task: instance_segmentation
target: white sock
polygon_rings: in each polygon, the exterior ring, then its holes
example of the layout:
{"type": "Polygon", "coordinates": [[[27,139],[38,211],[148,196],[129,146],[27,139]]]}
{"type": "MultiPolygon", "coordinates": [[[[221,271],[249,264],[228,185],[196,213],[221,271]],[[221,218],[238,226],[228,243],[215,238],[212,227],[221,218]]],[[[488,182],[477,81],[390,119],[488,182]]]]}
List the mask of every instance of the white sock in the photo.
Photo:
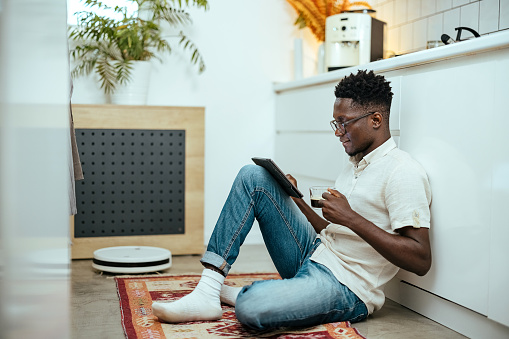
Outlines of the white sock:
{"type": "Polygon", "coordinates": [[[243,287],[233,287],[223,284],[220,294],[220,301],[231,306],[235,306],[235,303],[238,295],[242,288],[243,287]]]}
{"type": "Polygon", "coordinates": [[[163,321],[171,323],[194,321],[204,321],[221,319],[222,315],[222,311],[220,303],[220,293],[225,277],[219,273],[209,269],[204,269],[201,279],[195,289],[189,294],[174,302],[169,303],[155,302],[152,305],[153,314],[163,321]]]}

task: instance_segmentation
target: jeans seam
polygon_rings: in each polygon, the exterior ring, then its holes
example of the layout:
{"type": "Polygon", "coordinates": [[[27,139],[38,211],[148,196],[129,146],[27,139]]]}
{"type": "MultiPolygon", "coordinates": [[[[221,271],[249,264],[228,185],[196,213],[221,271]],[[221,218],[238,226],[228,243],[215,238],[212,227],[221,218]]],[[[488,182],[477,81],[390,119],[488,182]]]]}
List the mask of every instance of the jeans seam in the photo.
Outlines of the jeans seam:
{"type": "MultiPolygon", "coordinates": [[[[290,224],[285,216],[276,200],[273,198],[269,191],[262,187],[258,188],[259,187],[255,187],[255,188],[251,194],[252,195],[252,197],[255,192],[259,192],[263,193],[270,199],[274,206],[277,210],[295,241],[298,246],[301,253],[302,254],[304,253],[302,245],[296,236],[290,224]]],[[[302,264],[302,257],[300,263],[302,264]]]]}
{"type": "Polygon", "coordinates": [[[228,255],[235,241],[244,227],[250,213],[254,205],[254,201],[252,199],[246,212],[240,224],[240,228],[239,226],[236,231],[232,237],[232,239],[225,251],[223,255],[223,257],[229,256],[228,255]]]}
{"type": "MultiPolygon", "coordinates": [[[[346,309],[333,309],[326,312],[317,313],[312,316],[325,316],[331,313],[336,312],[340,312],[343,314],[347,312],[351,312],[357,308],[362,302],[356,302],[354,306],[350,308],[346,309]]],[[[291,319],[291,321],[296,321],[305,320],[310,318],[310,316],[304,316],[306,317],[302,317],[291,319]]],[[[357,319],[361,316],[365,316],[363,311],[362,313],[351,319],[346,320],[349,321],[353,321],[357,319]]]]}
{"type": "Polygon", "coordinates": [[[365,304],[362,300],[358,300],[353,307],[348,310],[351,312],[355,309],[360,306],[364,306],[364,307],[366,310],[366,315],[365,312],[361,312],[360,314],[353,318],[348,321],[355,321],[361,317],[364,318],[367,314],[367,308],[365,304]]]}

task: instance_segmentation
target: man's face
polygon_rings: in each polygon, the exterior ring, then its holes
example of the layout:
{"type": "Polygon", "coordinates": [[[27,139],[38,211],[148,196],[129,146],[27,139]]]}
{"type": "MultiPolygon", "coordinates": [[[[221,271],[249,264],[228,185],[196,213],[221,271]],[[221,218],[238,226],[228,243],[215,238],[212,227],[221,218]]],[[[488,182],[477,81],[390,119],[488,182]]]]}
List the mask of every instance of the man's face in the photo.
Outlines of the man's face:
{"type": "MultiPolygon", "coordinates": [[[[374,149],[374,131],[370,123],[372,116],[368,114],[368,116],[352,122],[345,125],[345,133],[342,133],[338,128],[334,134],[338,137],[344,148],[346,153],[350,156],[354,156],[360,153],[364,156],[374,149]]],[[[359,106],[352,107],[352,99],[348,98],[337,98],[334,104],[333,118],[338,123],[343,123],[369,113],[370,112],[364,110],[359,106]]]]}

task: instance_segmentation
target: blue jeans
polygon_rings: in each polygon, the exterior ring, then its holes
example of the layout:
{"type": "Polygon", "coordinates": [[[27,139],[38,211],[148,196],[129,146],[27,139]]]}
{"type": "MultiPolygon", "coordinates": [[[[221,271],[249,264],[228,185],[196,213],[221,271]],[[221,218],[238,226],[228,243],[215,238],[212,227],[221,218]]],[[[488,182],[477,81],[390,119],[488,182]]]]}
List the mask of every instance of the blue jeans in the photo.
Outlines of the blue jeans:
{"type": "Polygon", "coordinates": [[[250,230],[256,217],[266,246],[275,266],[283,280],[258,281],[242,289],[236,301],[236,316],[241,323],[254,329],[263,330],[281,327],[295,327],[312,326],[324,323],[343,321],[357,322],[366,318],[368,313],[365,304],[352,292],[334,277],[328,268],[310,260],[310,256],[320,243],[315,230],[293,201],[265,169],[255,165],[249,165],[242,168],[236,178],[210,239],[206,252],[201,260],[202,264],[210,264],[227,274],[238,256],[240,248],[250,230]]]}

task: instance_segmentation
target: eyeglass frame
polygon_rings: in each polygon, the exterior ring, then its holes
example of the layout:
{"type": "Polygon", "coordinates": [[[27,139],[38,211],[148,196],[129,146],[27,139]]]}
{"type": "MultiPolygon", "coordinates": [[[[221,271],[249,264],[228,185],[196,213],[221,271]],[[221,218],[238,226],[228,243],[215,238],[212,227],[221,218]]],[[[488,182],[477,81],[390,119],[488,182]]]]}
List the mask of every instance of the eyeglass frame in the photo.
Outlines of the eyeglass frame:
{"type": "Polygon", "coordinates": [[[330,121],[331,128],[332,128],[335,133],[339,128],[341,134],[345,134],[346,132],[346,128],[345,126],[356,121],[369,116],[375,113],[377,113],[375,110],[374,112],[370,112],[363,115],[359,117],[354,118],[346,121],[342,123],[340,123],[335,120],[330,121]],[[341,127],[341,128],[339,127],[340,125],[341,127]]]}

